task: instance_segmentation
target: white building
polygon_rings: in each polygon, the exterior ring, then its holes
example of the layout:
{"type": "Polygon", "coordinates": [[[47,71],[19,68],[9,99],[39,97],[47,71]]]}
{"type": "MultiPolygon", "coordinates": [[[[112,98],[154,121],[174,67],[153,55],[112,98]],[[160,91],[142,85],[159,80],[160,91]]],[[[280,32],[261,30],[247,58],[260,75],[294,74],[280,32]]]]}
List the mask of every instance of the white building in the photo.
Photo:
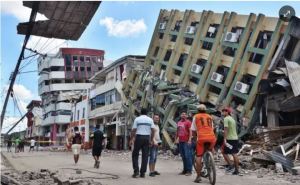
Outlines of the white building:
{"type": "Polygon", "coordinates": [[[129,134],[125,133],[125,116],[122,109],[122,81],[126,76],[132,67],[143,64],[145,57],[143,56],[138,56],[130,55],[121,58],[111,64],[95,74],[90,80],[94,83],[90,91],[89,96],[90,103],[89,106],[89,115],[90,131],[96,124],[100,124],[104,130],[105,134],[107,134],[108,148],[113,149],[123,149],[127,144],[125,138],[129,134]]]}
{"type": "Polygon", "coordinates": [[[40,57],[38,61],[39,83],[39,94],[42,100],[43,116],[42,126],[44,129],[44,136],[52,140],[54,144],[64,144],[65,138],[65,132],[71,120],[71,105],[70,92],[79,91],[83,91],[91,87],[93,85],[89,81],[90,77],[103,68],[104,52],[103,50],[86,49],[78,48],[61,48],[59,52],[55,55],[44,57],[40,57]]]}

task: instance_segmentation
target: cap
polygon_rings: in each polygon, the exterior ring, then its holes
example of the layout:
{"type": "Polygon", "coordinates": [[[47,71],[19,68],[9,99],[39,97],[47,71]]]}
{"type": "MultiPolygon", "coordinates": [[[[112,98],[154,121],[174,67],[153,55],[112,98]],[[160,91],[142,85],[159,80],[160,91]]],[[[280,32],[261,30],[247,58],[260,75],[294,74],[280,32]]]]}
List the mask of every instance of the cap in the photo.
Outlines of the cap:
{"type": "Polygon", "coordinates": [[[224,112],[224,111],[230,114],[231,114],[232,111],[230,107],[226,107],[222,109],[222,112],[224,112]]]}

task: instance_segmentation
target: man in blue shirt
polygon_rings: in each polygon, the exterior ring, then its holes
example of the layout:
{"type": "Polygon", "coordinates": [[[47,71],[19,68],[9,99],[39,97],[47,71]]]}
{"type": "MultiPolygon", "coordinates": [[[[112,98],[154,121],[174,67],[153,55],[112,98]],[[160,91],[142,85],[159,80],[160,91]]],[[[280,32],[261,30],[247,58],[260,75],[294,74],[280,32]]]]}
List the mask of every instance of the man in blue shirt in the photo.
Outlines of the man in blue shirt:
{"type": "Polygon", "coordinates": [[[133,145],[132,160],[134,172],[132,176],[133,178],[137,178],[139,174],[144,179],[147,168],[149,153],[149,145],[153,143],[155,128],[154,122],[153,122],[152,118],[148,117],[147,114],[147,109],[142,108],[141,111],[141,115],[135,119],[132,128],[130,144],[132,148],[133,145]],[[142,161],[141,165],[140,174],[139,173],[139,167],[138,163],[139,153],[140,150],[142,150],[142,161]]]}

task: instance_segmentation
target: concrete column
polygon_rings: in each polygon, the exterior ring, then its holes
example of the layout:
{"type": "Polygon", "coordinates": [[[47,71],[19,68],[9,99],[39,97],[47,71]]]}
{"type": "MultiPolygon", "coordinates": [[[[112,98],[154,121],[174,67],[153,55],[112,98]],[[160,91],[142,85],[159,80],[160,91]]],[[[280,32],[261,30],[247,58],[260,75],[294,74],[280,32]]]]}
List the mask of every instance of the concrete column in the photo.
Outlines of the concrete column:
{"type": "Polygon", "coordinates": [[[56,142],[52,144],[56,145],[57,143],[56,144],[57,134],[57,124],[53,124],[52,127],[52,132],[51,130],[52,134],[52,139],[51,137],[52,142],[56,142]]]}

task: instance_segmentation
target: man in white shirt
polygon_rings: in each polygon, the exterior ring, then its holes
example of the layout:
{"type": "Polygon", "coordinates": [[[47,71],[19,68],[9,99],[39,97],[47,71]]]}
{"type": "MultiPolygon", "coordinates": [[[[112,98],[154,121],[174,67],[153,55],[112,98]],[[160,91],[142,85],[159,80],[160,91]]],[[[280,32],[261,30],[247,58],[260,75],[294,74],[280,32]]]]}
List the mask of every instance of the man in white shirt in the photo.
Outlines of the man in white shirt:
{"type": "Polygon", "coordinates": [[[149,153],[149,145],[153,143],[155,127],[153,120],[149,117],[147,115],[147,109],[142,108],[141,111],[141,115],[135,119],[132,128],[131,136],[130,145],[134,147],[132,154],[132,161],[133,165],[134,173],[132,176],[133,178],[137,178],[139,174],[144,179],[147,168],[149,153]],[[139,153],[140,150],[142,150],[142,161],[141,165],[140,174],[139,173],[139,167],[138,163],[139,153]]]}
{"type": "Polygon", "coordinates": [[[160,131],[159,126],[160,118],[158,114],[156,114],[153,116],[153,120],[155,125],[155,130],[153,144],[150,148],[149,168],[150,172],[149,176],[154,177],[156,175],[160,175],[160,173],[155,170],[155,166],[157,158],[158,150],[158,148],[162,141],[161,140],[160,135],[160,131]]]}
{"type": "Polygon", "coordinates": [[[29,153],[31,150],[34,151],[35,141],[34,139],[31,139],[30,144],[30,146],[29,153]]]}

